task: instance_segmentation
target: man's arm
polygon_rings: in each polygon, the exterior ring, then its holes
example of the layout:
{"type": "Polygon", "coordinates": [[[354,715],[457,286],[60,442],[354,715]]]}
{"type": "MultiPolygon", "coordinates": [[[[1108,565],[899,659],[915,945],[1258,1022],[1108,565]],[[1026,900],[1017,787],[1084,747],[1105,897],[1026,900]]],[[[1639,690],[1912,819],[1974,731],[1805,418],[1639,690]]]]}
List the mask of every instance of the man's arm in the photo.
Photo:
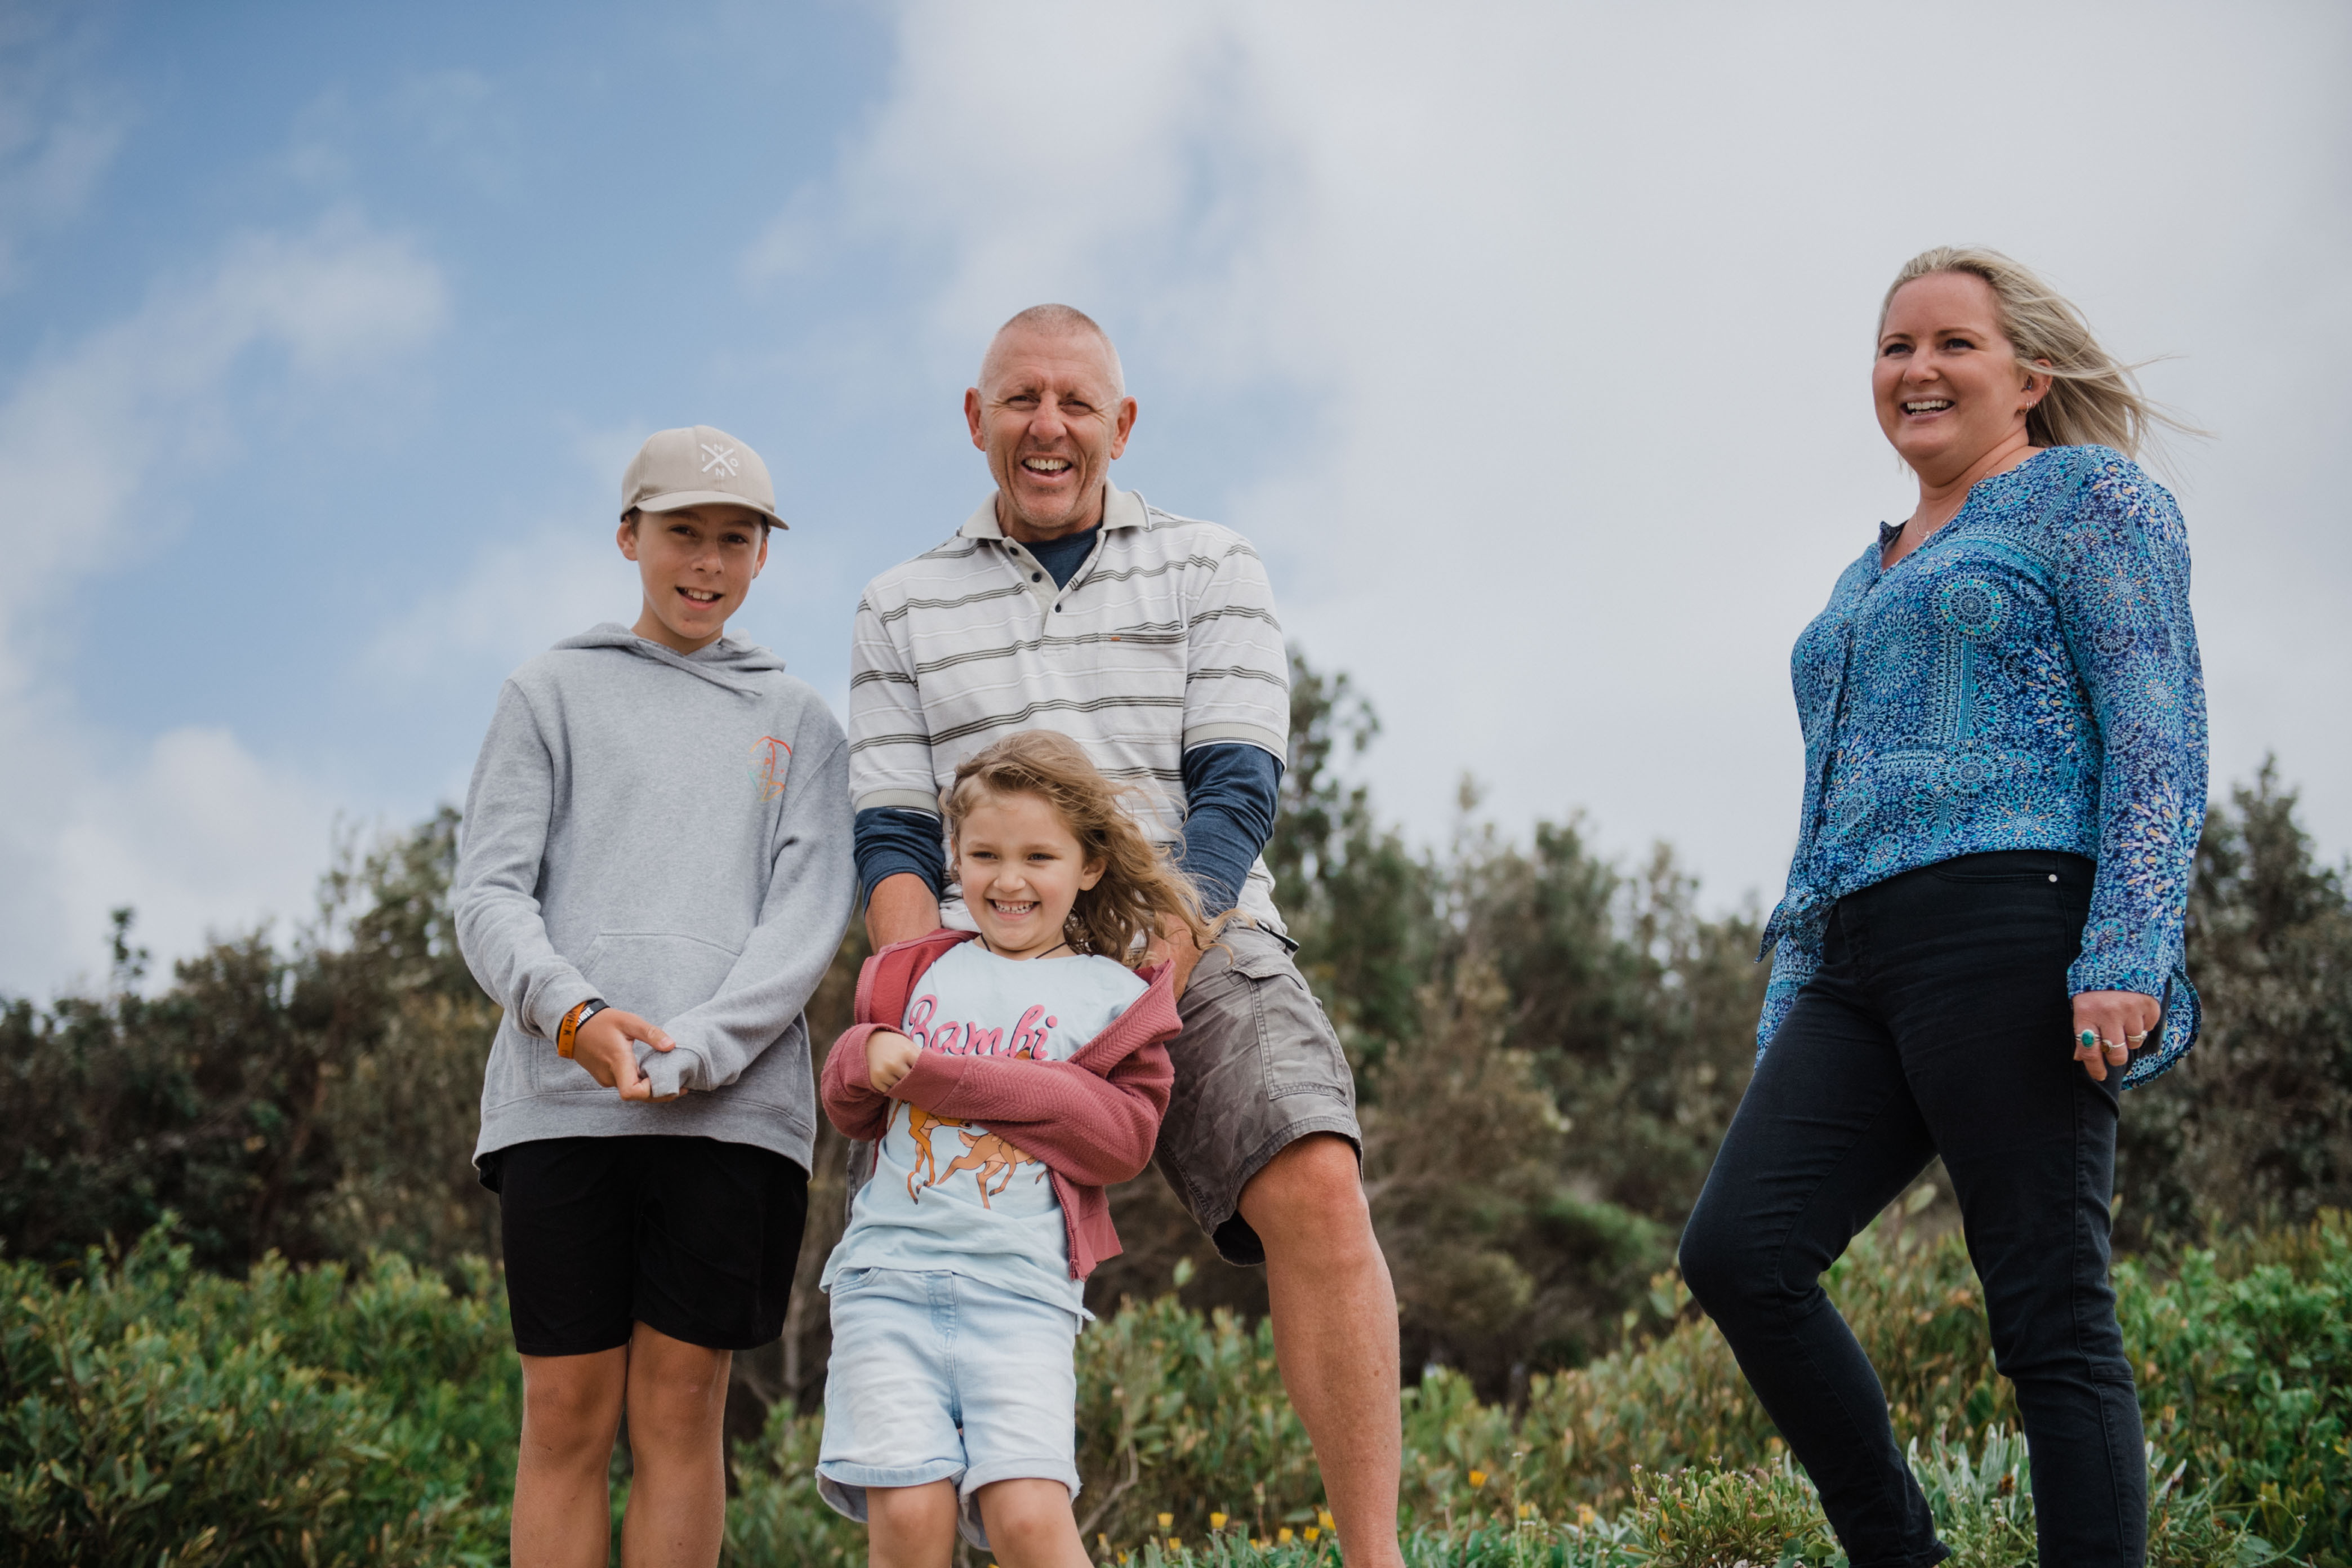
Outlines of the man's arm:
{"type": "Polygon", "coordinates": [[[855,850],[860,883],[866,896],[867,934],[876,952],[893,942],[924,936],[938,928],[946,868],[940,820],[937,815],[897,807],[868,807],[856,812],[855,850]]]}
{"type": "Polygon", "coordinates": [[[866,919],[870,945],[877,952],[890,944],[922,937],[940,927],[940,901],[926,880],[911,873],[901,873],[883,879],[868,898],[866,919]]]}
{"type": "Polygon", "coordinates": [[[1225,742],[1199,746],[1183,753],[1181,763],[1187,814],[1183,827],[1183,868],[1200,889],[1207,913],[1217,914],[1235,906],[1251,869],[1270,841],[1277,811],[1282,762],[1255,744],[1225,742]]]}
{"type": "Polygon", "coordinates": [[[866,930],[876,950],[939,929],[939,900],[947,880],[927,721],[911,650],[903,644],[906,618],[886,622],[870,590],[860,601],[853,635],[849,732],[856,868],[866,899],[866,930]]]}

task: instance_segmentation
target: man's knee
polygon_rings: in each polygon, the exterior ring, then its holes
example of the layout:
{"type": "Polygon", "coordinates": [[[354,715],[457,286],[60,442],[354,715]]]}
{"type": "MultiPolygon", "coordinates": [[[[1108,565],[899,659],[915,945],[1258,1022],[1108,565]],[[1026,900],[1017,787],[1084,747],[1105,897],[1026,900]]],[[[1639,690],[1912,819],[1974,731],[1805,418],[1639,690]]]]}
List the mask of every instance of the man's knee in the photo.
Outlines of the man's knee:
{"type": "Polygon", "coordinates": [[[1343,1136],[1327,1132],[1307,1134],[1287,1145],[1272,1157],[1244,1186],[1239,1202],[1243,1215],[1270,1247],[1295,1237],[1313,1237],[1321,1247],[1341,1246],[1371,1239],[1369,1209],[1361,1184],[1360,1162],[1353,1145],[1343,1136]]]}

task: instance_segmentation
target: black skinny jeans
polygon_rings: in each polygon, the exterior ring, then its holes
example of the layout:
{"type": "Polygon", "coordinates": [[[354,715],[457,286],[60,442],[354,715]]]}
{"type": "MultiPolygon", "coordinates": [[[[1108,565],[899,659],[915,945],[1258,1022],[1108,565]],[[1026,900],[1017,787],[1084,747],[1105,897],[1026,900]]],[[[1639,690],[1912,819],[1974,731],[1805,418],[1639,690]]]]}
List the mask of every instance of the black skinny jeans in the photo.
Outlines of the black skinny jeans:
{"type": "Polygon", "coordinates": [[[2066,969],[2077,952],[2095,873],[2092,861],[2058,852],[2011,851],[1963,857],[1902,874],[1840,900],[1829,921],[1822,970],[1802,991],[1747,1089],[1682,1241],[1681,1264],[1693,1294],[1721,1329],[1762,1404],[1820,1490],[1827,1515],[1856,1568],[1925,1565],[1944,1559],[1924,1498],[1894,1442],[1883,1385],[1818,1279],[1857,1233],[1940,1153],[1952,1183],[1984,1295],[1997,1368],[2013,1383],[2030,1450],[2041,1562],[2073,1568],[2143,1563],[2147,1482],[2140,1415],[2109,1282],[2109,1226],[2120,1071],[2095,1084],[2073,1057],[2066,969]]]}

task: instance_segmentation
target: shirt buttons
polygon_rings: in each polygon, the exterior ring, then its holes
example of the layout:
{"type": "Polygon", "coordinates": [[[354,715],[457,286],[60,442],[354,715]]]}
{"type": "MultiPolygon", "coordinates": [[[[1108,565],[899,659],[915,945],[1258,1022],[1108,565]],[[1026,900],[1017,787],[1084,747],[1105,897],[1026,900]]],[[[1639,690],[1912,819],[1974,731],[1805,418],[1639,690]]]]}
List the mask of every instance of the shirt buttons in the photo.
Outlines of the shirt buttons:
{"type": "Polygon", "coordinates": [[[2048,879],[2051,883],[2056,883],[2059,879],[2058,876],[2053,873],[2049,875],[2048,879]]]}
{"type": "Polygon", "coordinates": [[[1042,580],[1042,573],[1033,573],[1030,579],[1033,583],[1042,580]]]}

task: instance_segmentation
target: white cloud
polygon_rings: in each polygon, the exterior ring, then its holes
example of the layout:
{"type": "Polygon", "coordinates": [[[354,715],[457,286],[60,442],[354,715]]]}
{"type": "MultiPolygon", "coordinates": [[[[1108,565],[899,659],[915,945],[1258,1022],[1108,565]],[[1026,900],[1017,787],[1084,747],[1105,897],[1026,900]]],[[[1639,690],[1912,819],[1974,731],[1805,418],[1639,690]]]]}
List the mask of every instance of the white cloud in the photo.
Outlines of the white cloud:
{"type": "Polygon", "coordinates": [[[333,818],[327,791],[298,768],[254,755],[226,730],[180,728],[147,739],[110,735],[63,704],[45,673],[38,614],[45,605],[125,559],[181,475],[218,462],[237,444],[230,375],[256,350],[275,350],[299,382],[313,387],[373,365],[437,331],[447,310],[439,272],[407,242],[339,216],[301,235],[259,234],[238,239],[204,277],[161,287],[140,310],[35,363],[0,402],[0,554],[10,565],[0,580],[0,752],[10,759],[0,791],[0,989],[42,989],[94,963],[107,909],[128,902],[141,910],[141,931],[160,953],[191,952],[210,933],[304,912],[333,818]]]}
{"type": "Polygon", "coordinates": [[[1912,504],[1868,413],[1865,383],[1870,323],[1884,281],[1909,253],[1949,239],[1995,243],[2052,273],[2126,355],[2179,353],[2151,381],[2225,439],[2179,452],[2215,711],[2217,781],[2240,778],[2275,743],[2329,845],[2352,842],[2352,737],[2312,723],[2352,676],[2352,549],[2339,527],[2332,440],[2314,423],[2347,348],[2347,130],[2338,109],[2352,25],[2324,5],[2135,12],[1997,6],[1957,37],[1939,16],[1869,7],[1480,6],[1475,16],[1414,5],[1024,5],[1021,22],[940,0],[903,10],[893,89],[826,188],[795,193],[748,268],[814,267],[829,255],[927,257],[932,283],[904,322],[870,331],[957,387],[993,321],[1039,298],[1067,298],[1117,324],[1145,415],[1128,463],[1213,485],[1274,562],[1290,629],[1321,663],[1350,668],[1384,713],[1379,793],[1425,833],[1441,830],[1461,771],[1480,773],[1505,821],[1587,806],[1617,846],[1668,837],[1709,877],[1717,898],[1779,890],[1801,783],[1786,651],[1874,522],[1912,504]],[[1196,451],[1155,452],[1153,411],[1175,397],[1196,431],[1223,400],[1236,410],[1196,451]],[[2021,66],[2020,37],[2036,62],[2097,62],[2058,79],[2021,66]]]}
{"type": "Polygon", "coordinates": [[[456,582],[424,596],[384,625],[369,644],[362,668],[390,687],[413,690],[478,679],[487,670],[504,670],[600,621],[635,619],[634,584],[608,531],[572,523],[549,523],[513,542],[494,544],[482,550],[456,582]]]}
{"type": "Polygon", "coordinates": [[[80,214],[123,142],[132,118],[119,96],[96,83],[75,65],[91,45],[95,24],[59,14],[47,16],[31,7],[16,7],[0,16],[0,292],[16,284],[24,268],[20,255],[30,243],[80,214]]]}

